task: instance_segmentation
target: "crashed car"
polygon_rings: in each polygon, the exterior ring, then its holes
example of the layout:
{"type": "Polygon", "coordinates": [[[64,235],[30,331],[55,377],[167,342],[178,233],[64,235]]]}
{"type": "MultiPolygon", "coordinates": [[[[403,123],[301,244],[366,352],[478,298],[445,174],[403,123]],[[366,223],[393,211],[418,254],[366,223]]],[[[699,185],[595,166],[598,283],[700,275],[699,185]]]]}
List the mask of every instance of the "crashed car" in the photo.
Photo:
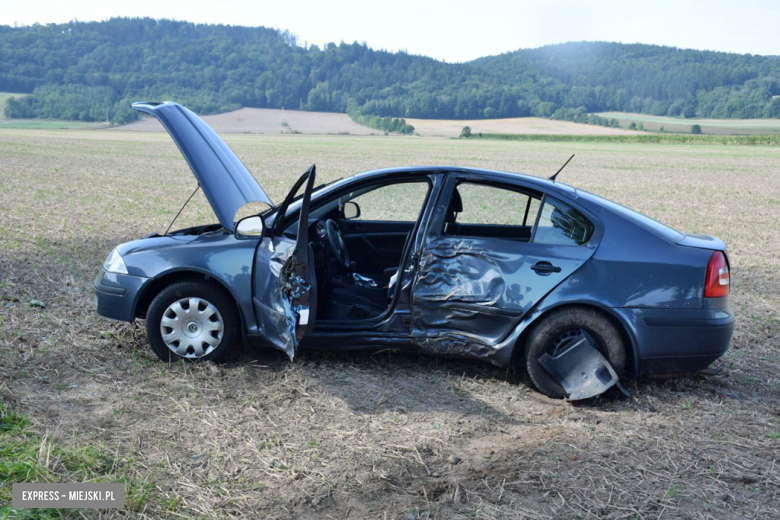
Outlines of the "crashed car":
{"type": "Polygon", "coordinates": [[[432,354],[483,360],[501,367],[523,366],[538,390],[550,397],[576,399],[596,396],[626,376],[704,370],[728,349],[735,320],[728,307],[729,261],[724,242],[711,236],[683,234],[630,209],[553,179],[481,169],[442,166],[394,168],[365,172],[315,188],[316,167],[307,169],[280,204],[274,204],[230,148],[202,119],[177,103],[138,102],[132,108],[155,116],[175,140],[220,223],[157,234],[119,245],[110,254],[94,282],[98,314],[124,322],[144,318],[151,350],[163,360],[224,360],[239,342],[271,344],[294,360],[300,349],[413,349],[432,354]],[[248,203],[264,203],[268,210],[234,221],[238,210],[248,203]]]}

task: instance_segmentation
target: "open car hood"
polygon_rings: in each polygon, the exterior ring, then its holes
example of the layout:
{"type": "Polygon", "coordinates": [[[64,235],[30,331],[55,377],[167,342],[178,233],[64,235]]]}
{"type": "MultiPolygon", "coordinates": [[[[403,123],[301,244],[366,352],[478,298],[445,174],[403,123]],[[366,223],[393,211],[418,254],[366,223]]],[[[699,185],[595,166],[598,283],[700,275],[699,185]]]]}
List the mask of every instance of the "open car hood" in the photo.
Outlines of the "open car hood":
{"type": "Polygon", "coordinates": [[[260,202],[273,206],[271,200],[236,155],[219,136],[204,121],[191,111],[175,102],[137,102],[132,105],[133,109],[153,115],[160,121],[176,143],[191,169],[222,226],[233,232],[235,213],[245,204],[251,202],[260,202]]]}

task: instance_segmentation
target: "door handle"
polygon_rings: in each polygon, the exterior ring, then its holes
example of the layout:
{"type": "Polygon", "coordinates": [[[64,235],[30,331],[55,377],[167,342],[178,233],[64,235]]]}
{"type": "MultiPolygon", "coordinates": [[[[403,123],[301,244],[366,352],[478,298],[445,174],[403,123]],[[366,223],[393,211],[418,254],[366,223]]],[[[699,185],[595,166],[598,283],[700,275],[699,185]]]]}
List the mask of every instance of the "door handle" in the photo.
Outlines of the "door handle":
{"type": "Polygon", "coordinates": [[[546,261],[540,261],[530,267],[538,274],[543,275],[549,275],[550,273],[554,273],[561,272],[561,267],[555,266],[551,263],[546,261]]]}

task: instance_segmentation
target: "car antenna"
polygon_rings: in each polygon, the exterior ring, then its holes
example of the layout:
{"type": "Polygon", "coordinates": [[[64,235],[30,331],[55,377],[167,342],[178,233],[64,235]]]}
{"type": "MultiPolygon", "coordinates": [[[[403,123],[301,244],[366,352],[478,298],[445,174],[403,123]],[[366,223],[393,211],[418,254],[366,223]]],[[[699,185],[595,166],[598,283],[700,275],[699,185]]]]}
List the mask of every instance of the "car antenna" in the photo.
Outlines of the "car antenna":
{"type": "Polygon", "coordinates": [[[555,181],[557,176],[568,164],[574,157],[574,153],[563,165],[557,172],[550,177],[549,176],[549,180],[555,181]]]}
{"type": "Polygon", "coordinates": [[[184,209],[200,188],[200,183],[185,202],[171,222],[163,235],[166,236],[177,219],[184,209]]]}

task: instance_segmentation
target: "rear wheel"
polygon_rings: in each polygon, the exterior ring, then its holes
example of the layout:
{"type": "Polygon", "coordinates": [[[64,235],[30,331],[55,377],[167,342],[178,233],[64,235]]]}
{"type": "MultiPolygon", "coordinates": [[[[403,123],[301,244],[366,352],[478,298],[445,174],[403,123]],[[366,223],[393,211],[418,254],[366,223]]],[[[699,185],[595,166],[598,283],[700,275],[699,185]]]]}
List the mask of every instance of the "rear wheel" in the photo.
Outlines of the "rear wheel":
{"type": "Polygon", "coordinates": [[[572,339],[584,331],[595,341],[596,347],[612,366],[616,373],[620,376],[625,368],[626,358],[625,346],[621,334],[615,325],[596,310],[587,308],[569,308],[553,312],[536,324],[529,334],[525,350],[525,365],[531,380],[539,391],[552,398],[565,398],[566,394],[563,388],[542,366],[538,360],[545,353],[552,356],[560,354],[572,339]]]}
{"type": "Polygon", "coordinates": [[[186,281],[173,284],[162,290],[153,300],[149,307],[146,319],[146,327],[149,344],[154,353],[163,361],[177,361],[181,359],[190,361],[203,360],[211,360],[218,361],[226,359],[234,348],[238,339],[239,327],[239,316],[234,302],[223,290],[211,284],[195,281],[186,281]]]}

